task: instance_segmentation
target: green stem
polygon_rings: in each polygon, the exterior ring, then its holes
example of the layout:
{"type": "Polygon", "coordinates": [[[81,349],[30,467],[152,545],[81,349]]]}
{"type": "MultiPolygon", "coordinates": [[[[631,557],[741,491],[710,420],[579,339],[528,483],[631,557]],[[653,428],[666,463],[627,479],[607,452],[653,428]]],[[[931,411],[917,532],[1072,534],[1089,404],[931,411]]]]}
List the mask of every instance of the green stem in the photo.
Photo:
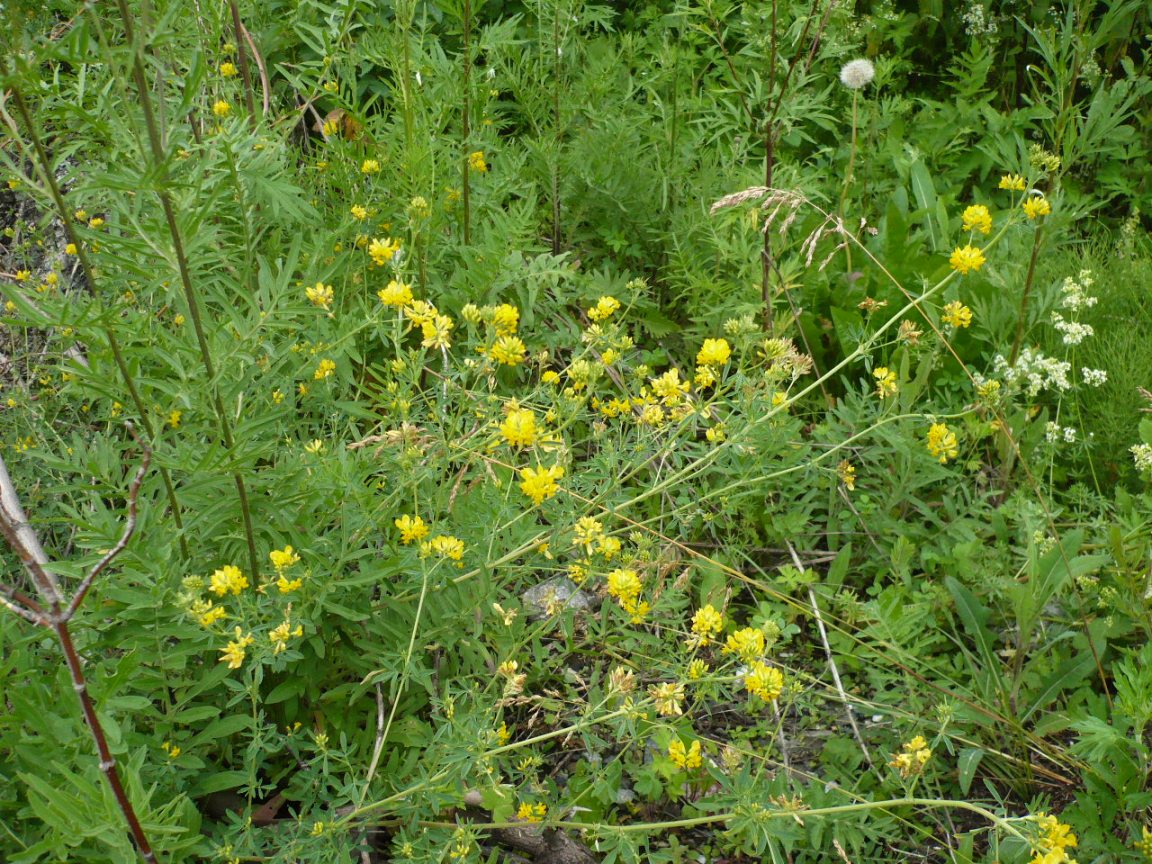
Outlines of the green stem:
{"type": "Polygon", "coordinates": [[[471,71],[470,43],[471,17],[471,0],[463,0],[463,97],[462,120],[463,165],[462,172],[463,238],[464,246],[470,245],[470,185],[469,166],[471,95],[470,83],[471,71]]]}
{"type": "MultiPolygon", "coordinates": [[[[131,13],[125,0],[117,0],[124,26],[126,39],[132,47],[133,60],[132,73],[139,96],[153,158],[157,171],[157,192],[172,242],[185,299],[196,336],[201,359],[207,375],[213,403],[225,445],[230,454],[235,453],[235,441],[231,425],[220,394],[213,361],[205,332],[198,302],[191,278],[189,265],[170,196],[165,186],[167,175],[162,142],[147,87],[145,74],[134,32],[131,13]]],[[[249,567],[256,580],[261,576],[248,497],[243,477],[237,469],[232,472],[242,513],[249,556],[249,567]]]]}
{"type": "Polygon", "coordinates": [[[1033,284],[1038,257],[1043,241],[1043,223],[1037,225],[1034,236],[1034,241],[1024,288],[1022,294],[1015,335],[1008,363],[1010,367],[1015,365],[1017,359],[1022,346],[1029,298],[1033,284]]]}

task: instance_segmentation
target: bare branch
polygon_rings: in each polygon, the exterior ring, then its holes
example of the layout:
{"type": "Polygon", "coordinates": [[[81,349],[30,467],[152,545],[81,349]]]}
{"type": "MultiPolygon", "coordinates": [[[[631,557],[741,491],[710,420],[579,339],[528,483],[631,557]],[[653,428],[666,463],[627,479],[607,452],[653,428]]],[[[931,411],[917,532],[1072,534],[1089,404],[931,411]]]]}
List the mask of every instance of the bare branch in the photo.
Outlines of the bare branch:
{"type": "Polygon", "coordinates": [[[4,459],[0,455],[0,531],[27,568],[44,600],[50,605],[58,606],[64,601],[55,575],[49,570],[50,562],[34,530],[28,521],[11,481],[4,459]]]}
{"type": "Polygon", "coordinates": [[[21,617],[39,626],[48,626],[48,620],[43,616],[43,612],[37,604],[21,592],[4,584],[0,584],[0,604],[21,617]]]}

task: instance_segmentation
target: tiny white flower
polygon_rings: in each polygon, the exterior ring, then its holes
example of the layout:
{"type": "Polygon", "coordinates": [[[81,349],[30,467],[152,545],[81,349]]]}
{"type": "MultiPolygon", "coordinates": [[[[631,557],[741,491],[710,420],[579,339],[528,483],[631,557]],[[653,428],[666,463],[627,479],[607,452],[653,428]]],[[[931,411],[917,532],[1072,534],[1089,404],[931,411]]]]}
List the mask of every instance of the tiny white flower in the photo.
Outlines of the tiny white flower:
{"type": "Polygon", "coordinates": [[[875,68],[871,61],[862,58],[847,62],[840,70],[840,81],[845,87],[855,90],[861,89],[871,82],[875,75],[875,68]]]}

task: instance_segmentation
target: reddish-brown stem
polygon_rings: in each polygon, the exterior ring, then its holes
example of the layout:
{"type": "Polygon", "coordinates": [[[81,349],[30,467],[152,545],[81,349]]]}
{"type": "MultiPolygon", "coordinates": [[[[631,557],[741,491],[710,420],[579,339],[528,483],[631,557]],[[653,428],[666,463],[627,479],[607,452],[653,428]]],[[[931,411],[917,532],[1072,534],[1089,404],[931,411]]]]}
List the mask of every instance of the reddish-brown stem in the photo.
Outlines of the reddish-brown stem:
{"type": "Polygon", "coordinates": [[[73,687],[77,694],[100,758],[99,766],[107,781],[127,822],[134,841],[144,862],[156,862],[157,858],[152,850],[146,835],[120,780],[115,760],[108,746],[107,740],[89,694],[80,659],[72,642],[67,620],[56,621],[52,626],[63,651],[71,676],[73,687]]]}

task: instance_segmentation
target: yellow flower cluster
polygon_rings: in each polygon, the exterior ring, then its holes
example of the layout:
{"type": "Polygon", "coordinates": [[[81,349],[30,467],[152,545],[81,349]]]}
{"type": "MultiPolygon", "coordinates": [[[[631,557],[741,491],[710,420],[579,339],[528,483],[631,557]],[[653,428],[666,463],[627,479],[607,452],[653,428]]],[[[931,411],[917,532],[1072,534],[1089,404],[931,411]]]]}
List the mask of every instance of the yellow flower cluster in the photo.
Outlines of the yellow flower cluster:
{"type": "Polygon", "coordinates": [[[880,399],[884,399],[890,395],[894,395],[897,391],[897,375],[895,371],[885,367],[878,367],[873,371],[873,375],[876,380],[877,395],[880,399]]]}
{"type": "Polygon", "coordinates": [[[213,104],[212,111],[215,116],[222,119],[227,117],[231,113],[232,107],[227,101],[219,100],[213,104]]]}
{"type": "Polygon", "coordinates": [[[402,544],[406,545],[423,540],[431,531],[421,517],[406,514],[394,520],[394,525],[400,531],[402,544]]]}
{"type": "Polygon", "coordinates": [[[386,287],[378,291],[377,295],[383,305],[389,306],[406,307],[414,302],[411,285],[407,283],[403,283],[396,280],[391,280],[386,287]]]}
{"type": "Polygon", "coordinates": [[[287,545],[281,550],[273,550],[268,554],[278,577],[276,584],[280,594],[288,594],[300,589],[302,585],[302,578],[288,579],[284,572],[301,561],[300,557],[291,545],[287,545]]]}
{"type": "Polygon", "coordinates": [[[602,322],[607,320],[617,311],[621,308],[621,302],[612,296],[601,296],[595,305],[587,310],[587,315],[589,319],[595,322],[602,322]]]}
{"type": "Polygon", "coordinates": [[[1028,219],[1033,220],[1051,213],[1051,207],[1047,199],[1041,195],[1035,195],[1026,199],[1023,203],[1022,207],[1028,219]]]}
{"type": "Polygon", "coordinates": [[[669,743],[668,754],[671,761],[680,769],[688,770],[700,767],[702,763],[701,742],[695,739],[688,748],[680,739],[676,738],[669,743]]]}
{"type": "Polygon", "coordinates": [[[235,639],[228,642],[225,648],[220,650],[222,655],[221,662],[227,662],[229,669],[235,669],[240,668],[246,656],[246,649],[255,641],[251,634],[244,635],[241,627],[237,626],[234,631],[235,639]]]}
{"type": "Polygon", "coordinates": [[[504,439],[511,447],[531,447],[536,443],[538,435],[535,414],[531,409],[523,408],[514,404],[509,406],[505,419],[500,425],[499,430],[504,439]]]}
{"type": "Polygon", "coordinates": [[[894,754],[893,758],[888,764],[899,771],[901,777],[907,778],[921,772],[932,755],[932,751],[928,748],[926,740],[921,736],[917,736],[904,744],[901,753],[894,754]]]}
{"type": "Polygon", "coordinates": [[[303,634],[302,626],[298,624],[294,629],[291,626],[290,618],[286,617],[282,623],[269,632],[269,638],[273,648],[273,656],[277,655],[287,649],[288,640],[293,637],[300,638],[303,634]]]}
{"type": "Polygon", "coordinates": [[[688,643],[693,647],[703,647],[708,645],[722,632],[724,624],[723,615],[709,603],[696,611],[693,616],[691,630],[692,636],[688,643]]]}
{"type": "Polygon", "coordinates": [[[991,232],[992,224],[991,214],[985,205],[971,205],[965,209],[962,215],[962,229],[966,231],[978,231],[986,236],[991,232]]]}
{"type": "Polygon", "coordinates": [[[469,167],[474,171],[478,173],[486,173],[489,169],[485,159],[485,155],[483,151],[475,151],[470,154],[468,159],[469,167]]]}
{"type": "Polygon", "coordinates": [[[490,356],[500,364],[514,366],[525,361],[527,350],[525,344],[517,335],[504,335],[497,338],[490,351],[490,356]]]}
{"type": "Polygon", "coordinates": [[[685,697],[685,690],[684,685],[678,682],[667,682],[650,686],[648,690],[649,696],[653,699],[657,712],[663,716],[679,716],[683,714],[682,703],[685,697]]]}
{"type": "Polygon", "coordinates": [[[1067,849],[1076,847],[1078,843],[1076,836],[1071,830],[1071,826],[1060,822],[1055,816],[1039,813],[1034,817],[1042,833],[1037,839],[1031,864],[1075,864],[1068,854],[1067,849]]]}
{"type": "Polygon", "coordinates": [[[421,543],[420,553],[423,558],[435,554],[441,558],[446,558],[456,562],[458,567],[462,567],[462,559],[465,549],[464,543],[456,537],[449,535],[439,535],[428,541],[421,543]]]}
{"type": "Polygon", "coordinates": [[[373,175],[379,173],[381,169],[379,161],[375,159],[367,159],[362,162],[361,169],[361,173],[365,175],[373,175]]]}
{"type": "Polygon", "coordinates": [[[1001,177],[998,188],[1003,190],[1018,191],[1025,191],[1027,187],[1025,178],[1017,174],[1008,174],[1001,177]]]}
{"type": "Polygon", "coordinates": [[[218,596],[223,596],[228,593],[236,595],[250,586],[248,580],[238,568],[232,565],[227,565],[214,571],[210,578],[210,590],[218,596]]]}
{"type": "Polygon", "coordinates": [[[329,311],[334,298],[334,292],[332,286],[318,282],[313,286],[307,287],[305,290],[306,297],[312,304],[329,311]]]}
{"type": "Polygon", "coordinates": [[[390,237],[383,238],[374,238],[370,241],[368,252],[373,261],[376,266],[383,266],[393,260],[401,248],[401,244],[398,240],[394,240],[390,237]]]}
{"type": "Polygon", "coordinates": [[[618,601],[622,609],[630,615],[632,623],[641,623],[650,609],[649,603],[640,599],[642,582],[638,574],[635,570],[627,568],[620,568],[610,572],[607,578],[607,593],[618,601]]]}
{"type": "Polygon", "coordinates": [[[946,464],[948,460],[956,458],[958,454],[958,443],[955,435],[945,423],[933,423],[927,435],[927,447],[932,457],[937,458],[941,464],[946,464]]]}
{"type": "Polygon", "coordinates": [[[328,358],[324,358],[320,362],[313,375],[314,380],[322,380],[331,376],[334,372],[336,368],[335,362],[328,358]]]}
{"type": "Polygon", "coordinates": [[[742,662],[749,664],[762,658],[766,649],[766,642],[764,632],[757,628],[745,627],[729,635],[724,648],[725,653],[736,654],[742,662]]]}
{"type": "Polygon", "coordinates": [[[238,73],[237,67],[231,61],[224,61],[219,66],[219,72],[222,77],[226,78],[235,77],[238,73]]]}
{"type": "Polygon", "coordinates": [[[726,364],[731,354],[731,349],[726,339],[707,338],[703,343],[697,355],[696,361],[698,366],[715,368],[726,364]]]}
{"type": "Polygon", "coordinates": [[[987,260],[980,249],[969,244],[963,247],[959,247],[954,250],[949,259],[951,267],[963,275],[980,269],[987,260]]]}
{"type": "Polygon", "coordinates": [[[210,601],[206,600],[194,600],[191,604],[189,610],[199,625],[205,628],[209,628],[218,621],[227,617],[227,614],[223,608],[214,604],[210,601]]]}
{"type": "Polygon", "coordinates": [[[837,467],[837,474],[839,479],[849,491],[854,491],[856,479],[856,468],[847,460],[842,460],[837,467]]]}
{"type": "Polygon", "coordinates": [[[945,305],[941,319],[943,322],[956,328],[967,328],[971,325],[973,318],[970,308],[957,301],[952,301],[945,305]]]}
{"type": "Polygon", "coordinates": [[[783,673],[759,659],[751,663],[744,677],[744,687],[748,692],[766,702],[771,702],[777,699],[783,690],[784,682],[783,673]]]}
{"type": "Polygon", "coordinates": [[[546,468],[538,464],[535,468],[529,467],[522,468],[519,472],[522,481],[520,485],[521,491],[533,501],[535,505],[540,505],[545,499],[553,497],[559,489],[557,481],[564,477],[565,470],[561,465],[556,465],[546,468]]]}
{"type": "Polygon", "coordinates": [[[522,802],[519,806],[517,813],[517,817],[520,821],[539,823],[547,816],[547,805],[540,803],[534,805],[527,802],[522,802]]]}

